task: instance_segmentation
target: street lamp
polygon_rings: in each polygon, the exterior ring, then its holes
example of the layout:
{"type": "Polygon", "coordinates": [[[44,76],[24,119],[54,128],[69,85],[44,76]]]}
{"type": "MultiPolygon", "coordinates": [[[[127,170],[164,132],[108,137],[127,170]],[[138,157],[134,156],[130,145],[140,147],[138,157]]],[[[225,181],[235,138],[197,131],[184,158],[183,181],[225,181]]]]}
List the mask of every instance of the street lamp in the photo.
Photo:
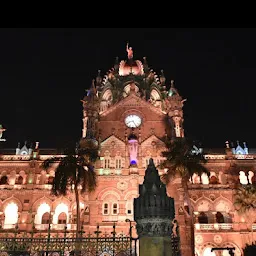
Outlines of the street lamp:
{"type": "Polygon", "coordinates": [[[130,255],[132,255],[132,223],[130,219],[127,219],[124,221],[129,222],[129,229],[130,243],[130,255]]]}

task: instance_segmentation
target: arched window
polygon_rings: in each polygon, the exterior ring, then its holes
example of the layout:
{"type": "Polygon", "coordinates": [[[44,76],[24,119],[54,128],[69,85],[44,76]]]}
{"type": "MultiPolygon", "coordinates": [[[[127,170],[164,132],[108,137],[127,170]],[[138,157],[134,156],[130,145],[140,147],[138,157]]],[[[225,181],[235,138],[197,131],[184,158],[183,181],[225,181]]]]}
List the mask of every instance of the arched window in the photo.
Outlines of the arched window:
{"type": "Polygon", "coordinates": [[[201,224],[207,224],[208,223],[208,219],[207,215],[203,212],[201,212],[198,217],[198,222],[201,224]]]}
{"type": "Polygon", "coordinates": [[[66,224],[67,222],[67,217],[66,213],[63,212],[59,214],[58,219],[58,224],[66,224]]]}
{"type": "Polygon", "coordinates": [[[104,203],[103,206],[103,215],[108,215],[109,213],[109,204],[108,203],[104,203]]]}
{"type": "Polygon", "coordinates": [[[218,183],[218,178],[215,176],[211,176],[209,182],[209,184],[218,184],[219,182],[218,183]]]}
{"type": "Polygon", "coordinates": [[[116,169],[121,169],[122,167],[122,160],[119,156],[117,159],[116,157],[116,169]]]}
{"type": "Polygon", "coordinates": [[[206,247],[203,253],[203,256],[216,256],[215,252],[213,251],[212,253],[211,249],[213,248],[209,247],[206,247]]]}
{"type": "Polygon", "coordinates": [[[4,224],[4,228],[13,228],[13,225],[17,223],[18,219],[18,207],[16,203],[12,202],[13,203],[9,203],[6,207],[4,211],[5,217],[4,224]]]}
{"type": "Polygon", "coordinates": [[[5,176],[2,176],[0,180],[0,185],[4,185],[8,184],[8,178],[5,174],[5,176]]]}
{"type": "Polygon", "coordinates": [[[16,184],[21,184],[19,185],[23,184],[23,177],[21,176],[20,175],[17,179],[16,184]]]}
{"type": "Polygon", "coordinates": [[[117,203],[113,203],[112,206],[112,213],[113,215],[117,215],[118,213],[118,204],[117,203]]]}
{"type": "Polygon", "coordinates": [[[104,159],[104,167],[105,169],[109,169],[110,167],[110,158],[108,157],[104,159]]]}
{"type": "Polygon", "coordinates": [[[224,222],[224,217],[222,213],[221,212],[217,212],[216,215],[216,222],[219,223],[224,223],[225,221],[224,222]]]}
{"type": "Polygon", "coordinates": [[[41,223],[44,224],[49,224],[50,222],[50,213],[49,212],[45,212],[42,216],[42,220],[41,223]]]}

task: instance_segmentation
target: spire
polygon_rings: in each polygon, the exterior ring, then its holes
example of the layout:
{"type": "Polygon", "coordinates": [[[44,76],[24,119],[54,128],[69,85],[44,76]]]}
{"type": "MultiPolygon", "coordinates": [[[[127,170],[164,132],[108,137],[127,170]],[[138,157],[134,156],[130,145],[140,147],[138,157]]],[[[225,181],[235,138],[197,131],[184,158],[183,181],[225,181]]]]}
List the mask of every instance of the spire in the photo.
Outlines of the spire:
{"type": "Polygon", "coordinates": [[[117,57],[116,56],[115,61],[114,70],[117,71],[118,71],[119,67],[119,58],[117,57]]]}
{"type": "Polygon", "coordinates": [[[164,85],[166,80],[163,70],[161,70],[160,81],[162,86],[163,85],[164,85]]]}
{"type": "Polygon", "coordinates": [[[175,95],[179,95],[179,94],[177,90],[174,86],[174,80],[171,80],[171,86],[168,92],[168,96],[170,97],[175,95]]]}
{"type": "Polygon", "coordinates": [[[99,86],[101,84],[102,80],[101,74],[101,70],[98,70],[98,74],[96,78],[96,84],[99,86]]]}

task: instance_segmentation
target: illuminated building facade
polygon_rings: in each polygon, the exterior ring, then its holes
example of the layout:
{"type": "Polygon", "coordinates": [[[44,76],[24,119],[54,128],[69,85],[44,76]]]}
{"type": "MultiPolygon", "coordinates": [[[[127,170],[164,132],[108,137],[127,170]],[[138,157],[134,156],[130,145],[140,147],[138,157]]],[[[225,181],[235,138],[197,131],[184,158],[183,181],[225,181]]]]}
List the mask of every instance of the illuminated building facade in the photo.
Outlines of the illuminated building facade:
{"type": "MultiPolygon", "coordinates": [[[[110,232],[115,221],[117,233],[129,233],[129,224],[125,219],[130,219],[133,223],[133,199],[138,196],[138,185],[143,182],[146,167],[152,157],[156,166],[163,160],[161,153],[165,148],[163,137],[167,135],[174,138],[184,136],[183,119],[183,105],[186,100],[182,98],[175,86],[173,80],[168,87],[163,71],[159,76],[148,66],[146,58],[142,61],[134,59],[132,48],[127,48],[128,59],[119,61],[117,57],[114,67],[103,77],[99,73],[82,101],[83,111],[81,145],[89,137],[98,139],[100,147],[100,158],[96,163],[95,168],[98,175],[98,185],[95,192],[81,196],[81,216],[84,232],[94,232],[99,224],[102,232],[110,232]]],[[[189,190],[195,216],[195,238],[196,252],[199,256],[216,255],[226,255],[227,251],[211,253],[211,247],[220,247],[231,246],[236,248],[235,255],[241,255],[242,249],[255,235],[251,231],[256,228],[256,224],[251,224],[243,217],[238,215],[234,209],[234,184],[239,183],[246,184],[255,182],[256,156],[256,151],[249,150],[245,144],[230,145],[227,141],[225,149],[205,149],[194,147],[195,153],[202,151],[208,160],[207,165],[211,173],[209,178],[206,174],[201,177],[194,175],[189,185],[189,190]],[[227,172],[231,168],[235,169],[236,175],[227,172]]],[[[66,225],[68,231],[75,231],[76,215],[75,196],[70,193],[67,197],[56,198],[50,195],[51,183],[54,176],[54,168],[48,171],[43,170],[40,165],[48,157],[62,155],[54,150],[41,149],[38,142],[32,146],[24,144],[12,150],[2,150],[0,157],[0,209],[1,229],[10,230],[16,227],[20,230],[31,230],[34,224],[35,231],[46,233],[50,222],[52,230],[62,233],[66,225]]],[[[184,256],[189,255],[190,245],[186,213],[181,195],[180,180],[176,179],[168,187],[168,194],[175,198],[176,218],[179,224],[179,229],[181,240],[181,250],[184,256]]],[[[135,228],[132,228],[133,236],[136,236],[135,228]]],[[[4,130],[1,126],[1,139],[4,130]]],[[[160,174],[165,170],[158,169],[160,174]]]]}

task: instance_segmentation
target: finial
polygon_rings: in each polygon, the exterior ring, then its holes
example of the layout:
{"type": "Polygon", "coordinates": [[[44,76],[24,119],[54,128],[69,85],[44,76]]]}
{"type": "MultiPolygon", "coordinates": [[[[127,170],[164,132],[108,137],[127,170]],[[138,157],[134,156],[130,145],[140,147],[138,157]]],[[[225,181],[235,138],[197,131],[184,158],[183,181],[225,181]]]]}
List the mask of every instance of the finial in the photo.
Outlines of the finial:
{"type": "Polygon", "coordinates": [[[149,159],[149,164],[150,166],[154,166],[154,163],[152,158],[149,159]]]}
{"type": "Polygon", "coordinates": [[[132,47],[129,47],[129,43],[127,41],[126,50],[128,54],[128,59],[132,59],[133,57],[133,51],[132,47]]]}
{"type": "Polygon", "coordinates": [[[246,143],[247,142],[243,142],[244,148],[247,148],[246,143]]]}
{"type": "Polygon", "coordinates": [[[119,57],[117,57],[115,58],[115,62],[114,69],[117,70],[118,70],[119,66],[119,57]]]}
{"type": "Polygon", "coordinates": [[[238,139],[237,142],[237,146],[240,146],[239,143],[238,139]]]}
{"type": "Polygon", "coordinates": [[[225,144],[226,144],[226,148],[230,148],[229,143],[229,141],[226,141],[225,144]]]}
{"type": "Polygon", "coordinates": [[[174,80],[171,80],[171,88],[174,88],[174,80]]]}
{"type": "Polygon", "coordinates": [[[98,70],[98,74],[96,78],[96,82],[98,85],[102,82],[101,71],[102,70],[98,70]]]}
{"type": "Polygon", "coordinates": [[[164,85],[166,80],[166,79],[164,75],[163,68],[161,71],[160,81],[162,85],[164,85]]]}

